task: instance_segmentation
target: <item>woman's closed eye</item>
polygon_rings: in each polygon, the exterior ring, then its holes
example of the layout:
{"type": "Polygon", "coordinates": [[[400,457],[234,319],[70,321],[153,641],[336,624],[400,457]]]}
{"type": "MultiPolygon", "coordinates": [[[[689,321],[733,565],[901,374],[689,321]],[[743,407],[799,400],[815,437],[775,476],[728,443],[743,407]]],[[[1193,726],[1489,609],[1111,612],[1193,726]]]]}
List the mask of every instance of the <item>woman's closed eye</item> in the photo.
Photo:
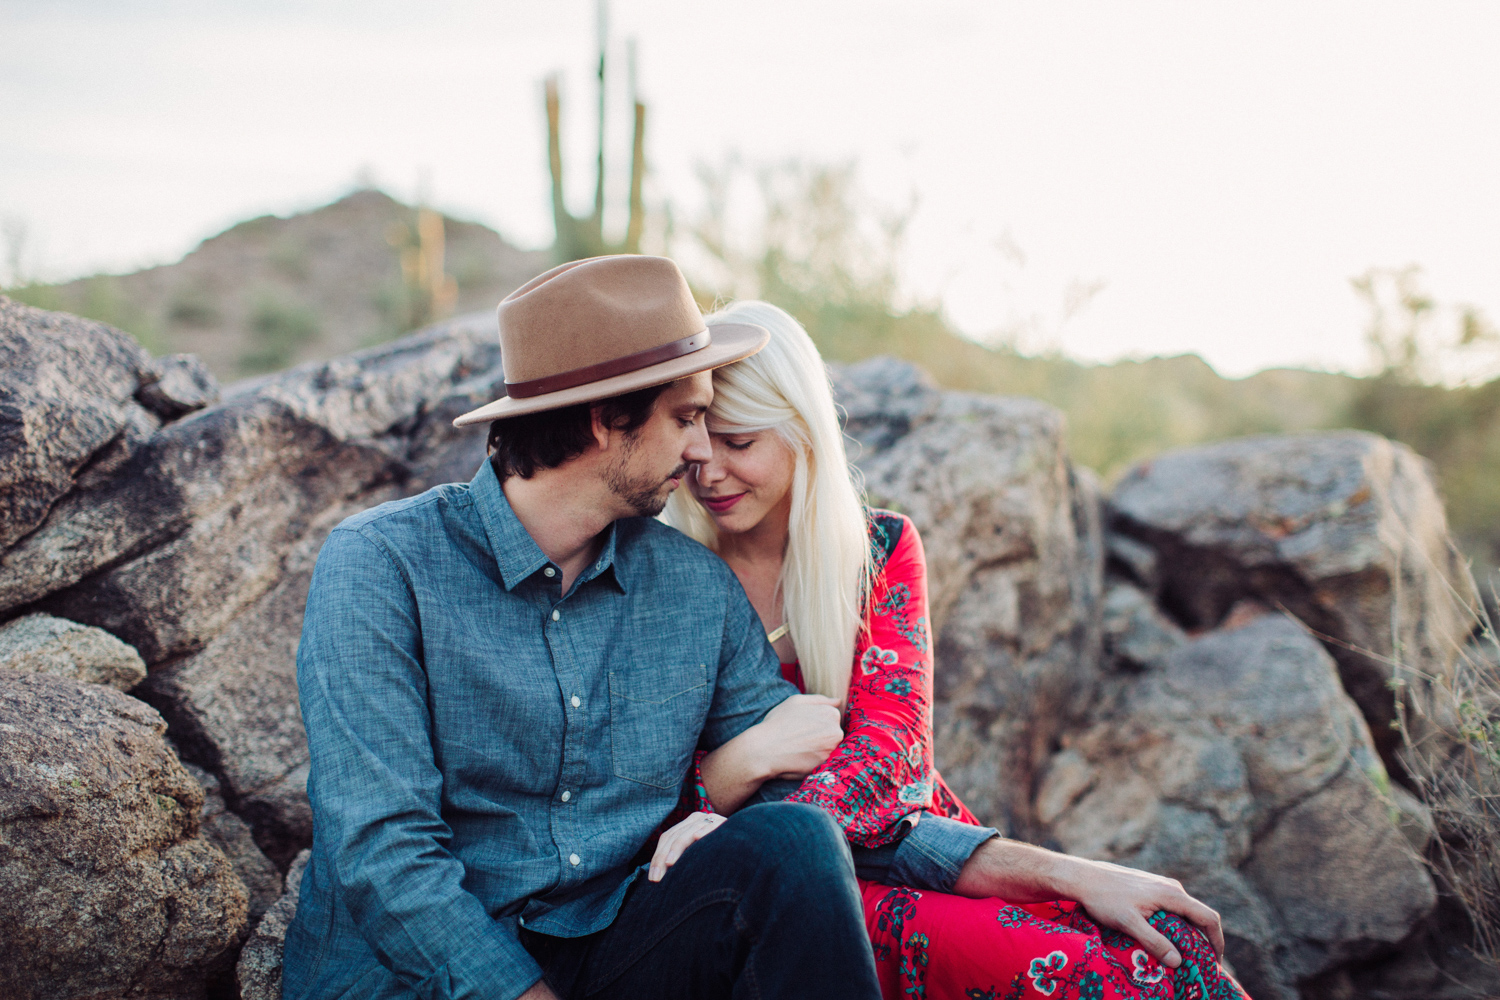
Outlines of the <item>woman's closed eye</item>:
{"type": "Polygon", "coordinates": [[[755,442],[753,438],[750,438],[737,441],[732,439],[725,439],[724,442],[729,449],[736,451],[744,451],[750,448],[755,442]]]}

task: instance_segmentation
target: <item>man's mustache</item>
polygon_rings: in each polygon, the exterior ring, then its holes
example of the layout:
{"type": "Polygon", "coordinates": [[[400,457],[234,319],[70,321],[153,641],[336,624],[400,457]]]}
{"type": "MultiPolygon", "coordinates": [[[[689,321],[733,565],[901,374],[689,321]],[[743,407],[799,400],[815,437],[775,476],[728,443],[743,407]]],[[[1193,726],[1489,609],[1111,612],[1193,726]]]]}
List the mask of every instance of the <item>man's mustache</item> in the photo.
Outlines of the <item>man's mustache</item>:
{"type": "Polygon", "coordinates": [[[663,483],[669,480],[674,479],[683,480],[687,473],[692,468],[692,463],[685,463],[681,465],[668,476],[664,478],[663,483]]]}

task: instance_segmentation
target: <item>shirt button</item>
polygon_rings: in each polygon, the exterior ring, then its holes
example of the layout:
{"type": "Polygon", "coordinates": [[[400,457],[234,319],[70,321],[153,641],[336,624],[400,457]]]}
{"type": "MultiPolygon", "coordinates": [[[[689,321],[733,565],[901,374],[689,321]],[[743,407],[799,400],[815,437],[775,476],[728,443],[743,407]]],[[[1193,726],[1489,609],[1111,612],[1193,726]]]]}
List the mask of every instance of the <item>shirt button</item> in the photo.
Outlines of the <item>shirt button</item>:
{"type": "Polygon", "coordinates": [[[552,610],[551,619],[555,622],[560,620],[560,611],[556,610],[552,610]]]}
{"type": "Polygon", "coordinates": [[[544,569],[544,575],[550,578],[555,577],[556,571],[553,567],[549,566],[544,569]]]}
{"type": "Polygon", "coordinates": [[[575,853],[570,855],[569,859],[570,863],[574,866],[578,866],[581,862],[580,857],[575,853]]]}
{"type": "Polygon", "coordinates": [[[563,802],[568,802],[571,798],[571,792],[566,790],[562,792],[560,797],[563,802]]]}
{"type": "Polygon", "coordinates": [[[581,706],[581,701],[579,697],[575,695],[571,699],[571,703],[573,707],[577,708],[581,706]]]}

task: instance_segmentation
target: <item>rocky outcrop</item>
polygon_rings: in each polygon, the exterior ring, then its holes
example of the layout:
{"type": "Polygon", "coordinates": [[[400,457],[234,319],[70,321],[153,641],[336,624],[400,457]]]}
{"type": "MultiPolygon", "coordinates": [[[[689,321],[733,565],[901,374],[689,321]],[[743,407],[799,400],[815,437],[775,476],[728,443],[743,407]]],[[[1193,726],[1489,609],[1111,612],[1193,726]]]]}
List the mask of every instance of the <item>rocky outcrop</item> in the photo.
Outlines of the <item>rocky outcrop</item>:
{"type": "Polygon", "coordinates": [[[284,944],[286,934],[296,912],[303,874],[311,851],[303,851],[294,860],[287,873],[284,892],[260,922],[243,949],[236,970],[236,977],[241,1000],[281,1000],[284,944]]]}
{"type": "Polygon", "coordinates": [[[243,819],[227,808],[217,778],[191,763],[184,766],[202,788],[204,800],[200,816],[202,835],[225,856],[246,890],[248,906],[249,926],[254,927],[280,895],[283,881],[280,871],[256,844],[250,827],[243,819]]]}
{"type": "Polygon", "coordinates": [[[0,995],[17,1000],[70,1000],[77,997],[201,998],[204,980],[231,960],[246,928],[246,891],[223,855],[198,834],[202,792],[163,739],[165,724],[151,708],[110,688],[45,675],[16,673],[0,675],[0,880],[0,995]]]}
{"type": "Polygon", "coordinates": [[[1016,834],[1034,836],[1039,830],[1032,806],[1034,786],[1055,740],[1089,706],[1098,677],[1102,554],[1097,489],[1089,473],[1073,468],[1066,457],[1063,417],[1053,408],[1033,400],[941,392],[916,368],[894,360],[878,359],[842,369],[836,379],[837,398],[848,414],[848,431],[860,444],[858,459],[872,501],[909,515],[922,534],[929,567],[930,608],[937,663],[935,725],[939,768],[948,782],[979,816],[1016,834]]]}
{"type": "Polygon", "coordinates": [[[146,678],[146,666],[135,650],[101,629],[38,613],[24,616],[0,627],[0,668],[36,673],[45,673],[128,691],[146,678]]]}
{"type": "MultiPolygon", "coordinates": [[[[498,391],[498,349],[492,316],[458,321],[377,350],[234,387],[219,404],[194,412],[187,408],[214,395],[202,372],[181,358],[152,362],[115,330],[5,302],[16,372],[53,371],[49,406],[19,405],[33,437],[104,411],[113,420],[64,455],[33,457],[30,465],[46,464],[47,508],[28,533],[0,551],[0,618],[34,609],[103,628],[137,648],[153,673],[137,693],[162,711],[182,752],[220,780],[226,802],[252,825],[263,851],[283,866],[311,840],[305,792],[306,746],[296,699],[294,653],[311,565],[328,530],[347,514],[441,481],[470,477],[483,455],[483,434],[453,430],[450,419],[498,391]],[[69,370],[52,356],[54,342],[85,343],[96,334],[108,348],[94,368],[73,366],[82,386],[65,385],[69,370]],[[188,414],[166,425],[134,399],[146,385],[157,412],[188,414]],[[96,399],[100,386],[114,386],[108,407],[96,399]]],[[[0,383],[15,394],[39,390],[10,382],[9,368],[0,383]]]]}
{"type": "Polygon", "coordinates": [[[1174,876],[1224,915],[1230,959],[1251,994],[1261,1000],[1296,997],[1296,982],[1401,941],[1435,904],[1435,889],[1420,856],[1431,828],[1420,804],[1388,782],[1363,718],[1340,685],[1334,662],[1321,645],[1284,614],[1244,611],[1230,627],[1205,634],[1165,655],[1145,675],[1115,678],[1088,728],[1067,735],[1038,792],[1038,811],[1066,851],[1174,876]]]}
{"type": "Polygon", "coordinates": [[[1250,597],[1286,610],[1326,639],[1346,689],[1362,709],[1386,762],[1395,764],[1393,684],[1404,684],[1421,709],[1423,677],[1443,677],[1474,626],[1476,599],[1469,577],[1448,536],[1445,515],[1426,462],[1406,447],[1368,433],[1348,431],[1236,440],[1167,454],[1137,465],[1124,476],[1110,498],[1110,528],[1147,550],[1133,559],[1120,547],[1121,566],[1149,566],[1133,573],[1175,620],[1192,630],[1216,627],[1236,602],[1250,597]]]}

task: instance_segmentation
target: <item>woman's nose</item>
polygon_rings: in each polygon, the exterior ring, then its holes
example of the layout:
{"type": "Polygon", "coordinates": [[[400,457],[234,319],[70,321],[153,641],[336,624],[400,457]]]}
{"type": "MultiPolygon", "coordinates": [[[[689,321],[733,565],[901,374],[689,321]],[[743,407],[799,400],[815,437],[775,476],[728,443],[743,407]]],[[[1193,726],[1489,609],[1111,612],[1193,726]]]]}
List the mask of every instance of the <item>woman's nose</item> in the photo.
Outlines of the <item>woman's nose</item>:
{"type": "Polygon", "coordinates": [[[698,463],[696,467],[696,475],[698,483],[702,486],[709,486],[722,480],[725,474],[721,464],[711,457],[708,461],[698,463]]]}

